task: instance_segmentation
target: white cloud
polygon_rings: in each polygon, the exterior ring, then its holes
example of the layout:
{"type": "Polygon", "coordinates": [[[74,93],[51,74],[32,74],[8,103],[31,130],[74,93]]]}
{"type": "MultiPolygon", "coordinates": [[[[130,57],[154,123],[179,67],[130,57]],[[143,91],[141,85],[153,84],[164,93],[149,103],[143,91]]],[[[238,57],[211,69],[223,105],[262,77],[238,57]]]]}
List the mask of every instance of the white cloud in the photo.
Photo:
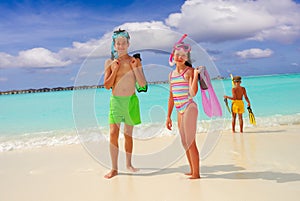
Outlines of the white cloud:
{"type": "Polygon", "coordinates": [[[141,49],[147,49],[151,48],[159,50],[160,49],[166,49],[166,48],[170,49],[170,46],[173,45],[174,41],[179,40],[177,39],[181,37],[181,33],[178,33],[178,35],[162,22],[160,21],[151,21],[153,22],[131,23],[126,23],[120,26],[122,28],[127,30],[130,34],[133,39],[133,40],[130,41],[131,45],[130,49],[132,50],[130,51],[141,49]]]}
{"type": "Polygon", "coordinates": [[[12,62],[14,59],[14,57],[6,53],[0,52],[0,67],[6,68],[4,67],[9,67],[12,62]]]}
{"type": "MultiPolygon", "coordinates": [[[[57,67],[66,66],[73,63],[77,63],[81,62],[88,57],[91,58],[104,57],[108,58],[110,56],[111,40],[112,32],[109,32],[99,39],[92,39],[86,42],[73,42],[72,47],[63,48],[56,53],[44,48],[35,48],[19,52],[20,53],[16,56],[0,52],[0,67],[34,67],[38,68],[47,67],[57,67]]],[[[114,29],[115,31],[119,28],[126,29],[134,40],[130,41],[130,46],[129,51],[134,51],[148,48],[159,49],[168,48],[181,36],[176,34],[168,27],[161,22],[151,21],[153,22],[131,23],[126,23],[119,26],[114,29]]]]}
{"type": "Polygon", "coordinates": [[[109,41],[105,39],[96,40],[95,38],[84,43],[78,42],[73,42],[73,43],[72,47],[64,48],[59,51],[58,54],[63,59],[72,61],[72,63],[82,62],[82,60],[90,55],[96,48],[103,47],[103,43],[107,43],[109,41]]]}
{"type": "Polygon", "coordinates": [[[299,66],[299,64],[295,62],[290,64],[293,66],[299,66]]]}
{"type": "Polygon", "coordinates": [[[18,56],[14,56],[4,53],[0,53],[0,67],[39,67],[41,68],[46,67],[65,66],[70,64],[70,61],[66,61],[61,58],[58,54],[52,52],[47,49],[43,48],[35,48],[31,49],[22,51],[19,52],[18,56]]]}
{"type": "Polygon", "coordinates": [[[9,79],[5,77],[0,77],[0,82],[5,82],[9,79]]]}
{"type": "MultiPolygon", "coordinates": [[[[260,0],[256,1],[226,0],[188,0],[181,6],[181,12],[170,14],[168,18],[164,21],[139,22],[125,23],[115,28],[115,30],[119,28],[128,30],[134,40],[131,40],[130,51],[153,48],[153,49],[169,51],[173,43],[179,39],[182,33],[186,33],[197,42],[206,41],[217,42],[221,41],[245,39],[260,40],[275,40],[289,44],[300,37],[300,6],[291,0],[260,0]],[[178,33],[174,32],[175,29],[178,33]]],[[[73,42],[72,46],[63,48],[54,53],[49,50],[41,47],[22,51],[16,56],[2,52],[0,52],[0,67],[4,68],[11,67],[34,67],[38,68],[49,67],[59,67],[81,62],[87,57],[109,57],[112,32],[108,32],[99,39],[92,39],[85,42],[73,42]]],[[[253,56],[251,58],[260,58],[260,55],[268,56],[268,54],[272,54],[272,50],[265,50],[254,49],[240,52],[241,56],[246,53],[253,56]]]]}
{"type": "Polygon", "coordinates": [[[245,50],[236,52],[236,55],[244,59],[253,59],[269,57],[273,54],[273,51],[269,49],[262,50],[262,49],[257,48],[253,48],[251,49],[245,50]]]}
{"type": "MultiPolygon", "coordinates": [[[[143,22],[125,23],[118,26],[112,30],[124,29],[129,32],[131,38],[130,43],[129,51],[135,51],[143,49],[163,49],[170,48],[174,41],[178,40],[178,35],[160,21],[154,21],[150,22],[143,22]]],[[[99,39],[93,39],[88,41],[84,43],[77,42],[73,42],[73,46],[69,48],[64,48],[57,53],[64,59],[70,60],[73,62],[82,62],[82,59],[88,58],[96,58],[103,57],[107,58],[110,57],[112,31],[105,34],[99,39]]]]}
{"type": "Polygon", "coordinates": [[[225,1],[221,0],[188,0],[182,5],[180,13],[171,14],[166,20],[166,25],[173,27],[182,32],[187,32],[194,38],[199,41],[212,41],[216,42],[220,41],[242,39],[249,38],[259,40],[265,40],[269,39],[276,40],[281,42],[288,43],[293,41],[300,37],[300,6],[290,0],[281,0],[280,3],[276,0],[245,1],[235,0],[229,0],[225,1]]]}

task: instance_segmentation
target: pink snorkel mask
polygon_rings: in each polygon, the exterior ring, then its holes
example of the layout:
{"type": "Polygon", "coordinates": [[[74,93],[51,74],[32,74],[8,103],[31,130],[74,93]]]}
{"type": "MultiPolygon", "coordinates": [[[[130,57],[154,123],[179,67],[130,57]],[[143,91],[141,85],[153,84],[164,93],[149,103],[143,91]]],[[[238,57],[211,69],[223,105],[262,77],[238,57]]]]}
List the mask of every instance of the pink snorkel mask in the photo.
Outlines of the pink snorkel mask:
{"type": "Polygon", "coordinates": [[[172,52],[169,58],[169,65],[172,66],[175,64],[173,60],[174,52],[175,50],[179,50],[181,49],[185,51],[186,52],[190,52],[191,50],[191,46],[187,44],[184,44],[183,41],[185,37],[186,39],[187,34],[184,34],[180,39],[179,41],[175,43],[173,47],[172,52]]]}

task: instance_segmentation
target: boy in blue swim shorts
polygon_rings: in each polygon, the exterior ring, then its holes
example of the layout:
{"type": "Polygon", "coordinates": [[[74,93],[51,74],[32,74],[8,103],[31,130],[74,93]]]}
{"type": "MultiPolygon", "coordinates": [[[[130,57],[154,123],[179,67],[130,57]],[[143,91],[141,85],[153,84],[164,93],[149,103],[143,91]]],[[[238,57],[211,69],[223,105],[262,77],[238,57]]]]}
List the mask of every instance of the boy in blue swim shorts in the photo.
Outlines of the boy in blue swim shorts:
{"type": "Polygon", "coordinates": [[[125,150],[126,152],[126,166],[129,171],[135,172],[137,169],[133,167],[131,162],[133,145],[132,133],[134,125],[141,124],[140,116],[139,101],[135,93],[136,84],[143,87],[147,84],[144,76],[140,59],[128,55],[129,41],[130,37],[127,31],[118,29],[120,30],[114,32],[112,38],[111,55],[111,59],[106,60],[105,65],[104,85],[107,90],[112,89],[112,95],[110,99],[109,124],[110,124],[110,151],[112,166],[111,171],[105,175],[105,178],[112,178],[118,174],[118,159],[119,147],[118,142],[120,127],[120,125],[123,121],[124,125],[125,150]]]}

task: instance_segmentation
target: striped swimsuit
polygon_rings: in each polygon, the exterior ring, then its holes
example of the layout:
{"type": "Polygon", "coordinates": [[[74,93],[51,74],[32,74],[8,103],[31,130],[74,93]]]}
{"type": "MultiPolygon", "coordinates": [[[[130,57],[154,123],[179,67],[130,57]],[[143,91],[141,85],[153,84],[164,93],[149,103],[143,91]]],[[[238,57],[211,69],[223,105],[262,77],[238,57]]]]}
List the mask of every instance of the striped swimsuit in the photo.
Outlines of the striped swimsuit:
{"type": "Polygon", "coordinates": [[[176,76],[172,76],[173,73],[171,73],[170,78],[171,90],[173,94],[173,98],[174,102],[176,108],[179,113],[184,113],[184,112],[187,107],[193,100],[189,93],[189,82],[185,80],[184,75],[184,74],[188,69],[187,67],[180,75],[176,76]]]}

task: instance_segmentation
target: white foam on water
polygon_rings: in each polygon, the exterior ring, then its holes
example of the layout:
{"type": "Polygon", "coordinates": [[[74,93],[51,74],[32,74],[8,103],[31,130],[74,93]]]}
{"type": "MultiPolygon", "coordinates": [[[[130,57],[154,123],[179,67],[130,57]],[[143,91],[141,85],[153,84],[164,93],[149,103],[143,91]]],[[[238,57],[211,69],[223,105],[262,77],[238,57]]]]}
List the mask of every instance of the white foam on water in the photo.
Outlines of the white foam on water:
{"type": "MultiPolygon", "coordinates": [[[[93,141],[94,142],[102,140],[109,140],[109,129],[104,127],[99,128],[92,128],[77,130],[71,130],[51,131],[35,133],[26,133],[20,136],[4,136],[0,137],[0,152],[4,152],[8,151],[17,150],[37,148],[48,146],[54,146],[76,144],[93,141]]],[[[143,140],[170,135],[178,135],[177,123],[173,123],[174,130],[170,131],[165,127],[164,123],[147,123],[134,127],[133,136],[136,139],[143,140]]],[[[292,115],[276,115],[265,117],[256,117],[257,127],[271,127],[283,125],[291,125],[300,124],[300,113],[292,115]]],[[[198,121],[197,133],[215,132],[219,132],[223,130],[231,130],[231,117],[223,118],[208,120],[204,120],[198,121]]],[[[249,122],[248,116],[244,115],[244,125],[245,129],[253,127],[249,122]]],[[[123,138],[122,132],[123,126],[120,127],[120,138],[123,138]]],[[[236,124],[238,126],[238,119],[236,124]]]]}

